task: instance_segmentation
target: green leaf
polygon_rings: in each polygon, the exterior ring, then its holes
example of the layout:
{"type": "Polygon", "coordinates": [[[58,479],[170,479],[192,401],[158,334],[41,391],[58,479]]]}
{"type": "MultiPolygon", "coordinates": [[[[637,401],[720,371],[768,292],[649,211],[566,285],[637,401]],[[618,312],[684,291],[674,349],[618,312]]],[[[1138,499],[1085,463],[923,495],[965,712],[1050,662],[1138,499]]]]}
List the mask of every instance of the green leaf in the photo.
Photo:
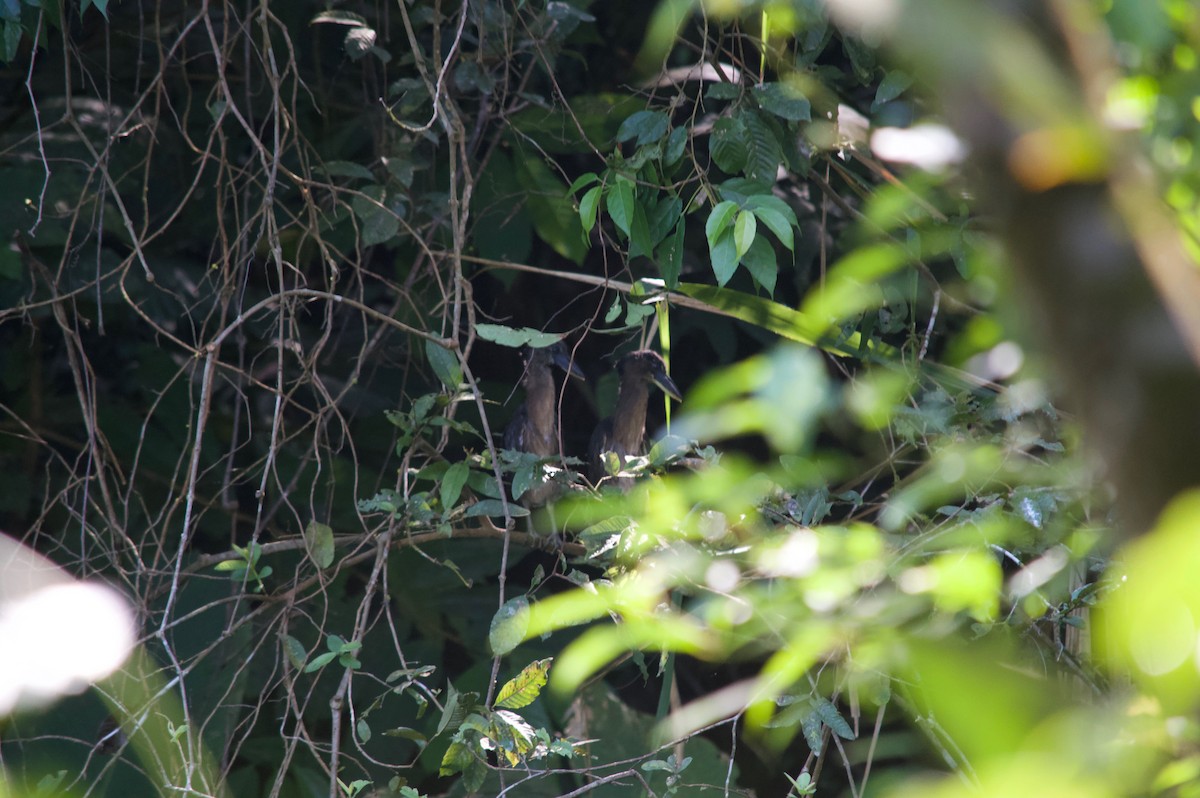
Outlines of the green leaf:
{"type": "Polygon", "coordinates": [[[360,164],[355,162],[334,160],[325,162],[321,166],[321,171],[332,177],[348,177],[359,178],[373,181],[375,178],[371,170],[360,164]]]}
{"type": "Polygon", "coordinates": [[[324,652],[313,659],[304,669],[304,673],[312,673],[322,668],[338,656],[336,652],[324,652]]]}
{"type": "Polygon", "coordinates": [[[912,85],[914,79],[908,74],[900,70],[889,70],[877,88],[876,94],[871,106],[872,111],[896,98],[912,85]]]}
{"type": "Polygon", "coordinates": [[[579,209],[579,213],[581,221],[585,234],[589,234],[595,225],[598,213],[599,201],[602,195],[603,190],[601,186],[594,186],[588,190],[580,201],[579,209]]]}
{"type": "Polygon", "coordinates": [[[805,716],[801,723],[802,731],[806,741],[814,755],[819,757],[821,753],[823,741],[823,728],[819,715],[815,709],[805,716]]]}
{"type": "Polygon", "coordinates": [[[333,563],[335,552],[335,544],[331,527],[311,519],[305,529],[304,538],[306,549],[310,557],[317,566],[323,570],[327,568],[333,563]]]}
{"type": "Polygon", "coordinates": [[[3,33],[4,43],[4,61],[10,64],[17,58],[23,33],[19,20],[5,20],[3,33]]]}
{"type": "Polygon", "coordinates": [[[519,596],[505,602],[492,618],[489,631],[489,644],[493,653],[497,656],[503,656],[511,652],[524,640],[529,624],[530,612],[528,599],[524,596],[519,596]]]}
{"type": "Polygon", "coordinates": [[[452,742],[443,756],[439,769],[439,776],[452,776],[466,769],[474,758],[466,744],[459,742],[452,742]]]}
{"type": "Polygon", "coordinates": [[[399,231],[399,216],[385,205],[386,193],[383,187],[378,185],[365,186],[361,191],[362,196],[355,196],[350,203],[361,224],[362,246],[373,246],[390,241],[399,231]]]}
{"type": "Polygon", "coordinates": [[[451,464],[442,479],[440,487],[440,498],[444,513],[450,510],[458,503],[463,487],[467,481],[470,471],[468,464],[464,460],[451,464]]]}
{"type": "Polygon", "coordinates": [[[710,248],[714,246],[719,237],[730,225],[738,210],[738,205],[731,201],[723,201],[714,207],[706,222],[705,232],[710,248]]]}
{"type": "Polygon", "coordinates": [[[638,147],[656,141],[665,135],[669,126],[669,118],[665,112],[643,110],[635,113],[628,117],[619,128],[616,138],[617,142],[624,142],[636,137],[638,147]]]}
{"type": "Polygon", "coordinates": [[[731,100],[739,96],[741,90],[739,84],[728,82],[716,82],[710,84],[707,88],[705,94],[705,99],[716,100],[731,100]]]}
{"type": "MultiPolygon", "coordinates": [[[[495,517],[504,517],[503,503],[499,500],[485,499],[476,502],[469,506],[465,514],[466,517],[478,517],[482,516],[495,517]]],[[[528,509],[509,502],[508,507],[511,517],[523,517],[529,514],[528,509]]]]}
{"type": "Polygon", "coordinates": [[[736,270],[739,260],[734,239],[734,234],[732,230],[726,229],[718,237],[716,241],[710,248],[710,254],[713,271],[719,285],[723,286],[729,281],[736,270]]]}
{"type": "Polygon", "coordinates": [[[738,112],[737,117],[746,132],[744,143],[747,155],[744,170],[745,176],[773,185],[777,177],[778,168],[783,156],[778,131],[778,125],[760,112],[751,108],[743,108],[738,112]]]}
{"type": "Polygon", "coordinates": [[[792,227],[785,216],[775,209],[770,207],[759,207],[751,211],[757,219],[767,226],[787,249],[794,251],[794,236],[792,227]]]}
{"type": "Polygon", "coordinates": [[[582,175],[574,181],[568,189],[567,194],[572,196],[581,189],[591,185],[600,181],[599,176],[591,171],[582,175]]]}
{"type": "Polygon", "coordinates": [[[360,718],[356,725],[356,732],[358,737],[361,742],[366,743],[370,740],[372,733],[370,727],[365,718],[360,718]]]}
{"type": "Polygon", "coordinates": [[[737,215],[734,227],[734,240],[737,255],[739,259],[748,251],[755,240],[757,229],[757,223],[753,213],[742,209],[737,215]]]}
{"type": "Polygon", "coordinates": [[[816,700],[816,711],[822,722],[841,738],[850,740],[855,739],[855,735],[849,724],[840,714],[832,702],[822,696],[816,700]]]}
{"type": "MultiPolygon", "coordinates": [[[[730,289],[692,283],[680,283],[677,291],[707,304],[722,313],[775,333],[787,339],[814,346],[824,326],[815,323],[804,314],[789,307],[760,297],[730,289]]],[[[857,339],[853,335],[843,346],[847,347],[847,351],[831,348],[826,351],[844,356],[851,354],[857,346],[857,339]]]]}
{"type": "Polygon", "coordinates": [[[303,669],[305,664],[307,653],[304,647],[297,638],[288,635],[284,635],[283,640],[285,653],[288,659],[297,670],[303,669]]]}
{"type": "Polygon", "coordinates": [[[629,237],[634,209],[634,185],[626,178],[618,177],[606,195],[606,208],[616,227],[627,236],[629,237]]]}
{"type": "Polygon", "coordinates": [[[746,166],[748,154],[746,143],[748,134],[745,125],[737,119],[723,116],[714,123],[709,139],[710,156],[715,164],[723,171],[731,175],[741,172],[746,166]]]}
{"type": "Polygon", "coordinates": [[[677,127],[671,131],[666,143],[663,153],[662,161],[664,166],[668,167],[672,166],[680,160],[684,154],[688,138],[688,130],[684,127],[677,127]]]}
{"type": "Polygon", "coordinates": [[[553,658],[546,658],[529,664],[515,677],[504,685],[498,693],[494,704],[494,708],[513,709],[519,709],[532,703],[537,698],[548,679],[548,674],[553,658]]]}
{"type": "Polygon", "coordinates": [[[462,383],[463,377],[460,364],[456,355],[449,350],[430,340],[425,340],[425,347],[426,356],[435,373],[446,387],[455,390],[462,383]]]}
{"type": "Polygon", "coordinates": [[[668,290],[673,290],[677,287],[682,269],[682,260],[684,248],[684,235],[685,225],[683,217],[677,221],[674,233],[666,239],[662,246],[658,249],[656,260],[659,266],[660,273],[668,290]]]}
{"type": "Polygon", "coordinates": [[[648,214],[649,231],[652,247],[657,247],[673,229],[682,213],[682,201],[677,197],[668,197],[660,200],[648,214]]]}
{"type": "Polygon", "coordinates": [[[754,95],[762,108],[784,119],[791,121],[811,121],[811,103],[798,88],[789,84],[776,82],[770,82],[755,86],[753,90],[754,95]]]}
{"type": "Polygon", "coordinates": [[[645,209],[640,202],[635,204],[629,234],[630,242],[629,255],[630,259],[641,256],[651,256],[655,243],[652,239],[645,209]]]}
{"type": "Polygon", "coordinates": [[[514,348],[527,345],[536,348],[541,348],[553,345],[561,340],[561,335],[554,333],[547,333],[529,327],[515,328],[495,324],[481,323],[476,325],[476,333],[479,338],[496,343],[500,345],[514,348]]]}
{"type": "Polygon", "coordinates": [[[777,280],[778,270],[775,252],[768,242],[760,236],[756,238],[741,259],[741,263],[744,264],[757,284],[761,286],[769,295],[773,295],[777,280]]]}
{"type": "Polygon", "coordinates": [[[576,263],[581,263],[587,250],[581,222],[575,208],[574,200],[568,196],[564,185],[558,176],[546,163],[540,154],[531,154],[513,159],[517,181],[525,193],[526,206],[529,211],[532,224],[537,235],[557,253],[576,263]]]}

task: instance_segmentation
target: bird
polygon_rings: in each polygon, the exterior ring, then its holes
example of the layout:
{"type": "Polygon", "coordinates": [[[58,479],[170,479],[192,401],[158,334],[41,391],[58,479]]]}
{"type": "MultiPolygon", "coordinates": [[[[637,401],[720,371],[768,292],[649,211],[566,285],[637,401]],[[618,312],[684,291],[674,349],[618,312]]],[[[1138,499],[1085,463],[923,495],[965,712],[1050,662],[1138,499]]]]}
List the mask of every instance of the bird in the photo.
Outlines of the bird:
{"type": "MultiPolygon", "coordinates": [[[[632,455],[640,455],[644,453],[646,413],[650,385],[654,385],[676,401],[682,400],[680,391],[667,373],[666,365],[661,356],[651,350],[639,350],[624,355],[617,363],[619,383],[617,403],[613,415],[602,420],[593,433],[588,452],[591,481],[597,484],[608,475],[603,455],[611,451],[621,458],[632,455]]],[[[632,483],[629,478],[621,477],[615,483],[625,490],[632,483]]]]}
{"type": "MultiPolygon", "coordinates": [[[[526,393],[525,401],[515,412],[504,432],[504,448],[533,454],[543,458],[559,454],[556,386],[551,367],[558,366],[572,378],[585,379],[583,371],[572,359],[564,343],[560,341],[544,348],[523,347],[521,353],[525,368],[521,383],[526,393]]],[[[554,497],[557,487],[554,483],[543,480],[532,485],[520,497],[521,503],[528,507],[540,506],[554,497]]]]}

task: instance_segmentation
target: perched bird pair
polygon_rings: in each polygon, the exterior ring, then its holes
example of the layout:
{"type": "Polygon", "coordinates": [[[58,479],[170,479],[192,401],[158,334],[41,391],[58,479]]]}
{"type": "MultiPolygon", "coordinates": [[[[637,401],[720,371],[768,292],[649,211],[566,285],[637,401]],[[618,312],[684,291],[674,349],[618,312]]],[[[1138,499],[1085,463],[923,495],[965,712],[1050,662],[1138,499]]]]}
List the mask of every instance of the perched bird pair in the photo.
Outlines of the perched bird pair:
{"type": "MultiPolygon", "coordinates": [[[[603,419],[593,433],[588,452],[589,477],[597,484],[609,474],[604,463],[605,453],[612,452],[619,458],[644,453],[646,413],[650,385],[655,385],[677,401],[681,399],[680,392],[667,373],[665,363],[659,355],[649,350],[640,350],[624,355],[617,363],[619,382],[617,403],[613,416],[603,419]]],[[[556,388],[551,368],[556,365],[571,376],[582,378],[582,372],[570,358],[564,345],[560,342],[541,349],[526,348],[522,353],[526,368],[521,382],[526,391],[526,401],[516,412],[505,431],[504,444],[507,449],[523,451],[547,457],[558,453],[558,424],[555,410],[556,388]]],[[[522,499],[529,507],[544,503],[554,496],[555,485],[544,482],[528,490],[522,499]]],[[[632,482],[626,476],[616,479],[619,487],[626,488],[632,482]]]]}

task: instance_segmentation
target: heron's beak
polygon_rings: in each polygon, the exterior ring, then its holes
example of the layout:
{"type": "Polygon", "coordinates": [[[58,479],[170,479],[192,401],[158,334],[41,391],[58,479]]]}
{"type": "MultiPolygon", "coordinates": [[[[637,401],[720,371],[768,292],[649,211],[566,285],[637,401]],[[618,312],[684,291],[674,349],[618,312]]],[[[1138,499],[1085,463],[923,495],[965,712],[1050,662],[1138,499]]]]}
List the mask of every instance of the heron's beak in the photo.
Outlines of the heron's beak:
{"type": "Polygon", "coordinates": [[[671,378],[665,372],[658,369],[654,369],[650,376],[653,383],[669,396],[677,401],[682,401],[681,392],[671,378]]]}
{"type": "Polygon", "coordinates": [[[571,360],[570,353],[564,348],[558,348],[553,353],[552,358],[552,362],[573,378],[586,381],[586,378],[584,373],[577,363],[571,360]]]}

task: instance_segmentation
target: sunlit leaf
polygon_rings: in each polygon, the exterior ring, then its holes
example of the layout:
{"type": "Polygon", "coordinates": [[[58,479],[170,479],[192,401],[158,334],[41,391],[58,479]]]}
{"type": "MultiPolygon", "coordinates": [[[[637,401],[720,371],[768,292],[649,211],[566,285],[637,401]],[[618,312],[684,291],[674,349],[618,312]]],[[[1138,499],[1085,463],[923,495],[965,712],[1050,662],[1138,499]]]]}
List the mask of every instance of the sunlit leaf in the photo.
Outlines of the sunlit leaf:
{"type": "Polygon", "coordinates": [[[580,201],[579,210],[580,217],[585,233],[590,233],[596,222],[598,211],[599,203],[603,190],[601,186],[594,186],[588,190],[580,201]]]}
{"type": "Polygon", "coordinates": [[[530,619],[530,611],[528,599],[523,595],[506,601],[492,618],[489,634],[489,642],[492,652],[499,657],[513,651],[525,638],[530,619]]]}
{"type": "Polygon", "coordinates": [[[529,664],[515,677],[504,685],[498,693],[494,704],[495,708],[519,709],[531,703],[537,698],[548,679],[552,658],[546,658],[529,664]]]}
{"type": "Polygon", "coordinates": [[[754,214],[743,209],[737,215],[734,227],[734,241],[736,248],[736,254],[739,259],[748,251],[754,242],[757,230],[757,225],[754,214]]]}

